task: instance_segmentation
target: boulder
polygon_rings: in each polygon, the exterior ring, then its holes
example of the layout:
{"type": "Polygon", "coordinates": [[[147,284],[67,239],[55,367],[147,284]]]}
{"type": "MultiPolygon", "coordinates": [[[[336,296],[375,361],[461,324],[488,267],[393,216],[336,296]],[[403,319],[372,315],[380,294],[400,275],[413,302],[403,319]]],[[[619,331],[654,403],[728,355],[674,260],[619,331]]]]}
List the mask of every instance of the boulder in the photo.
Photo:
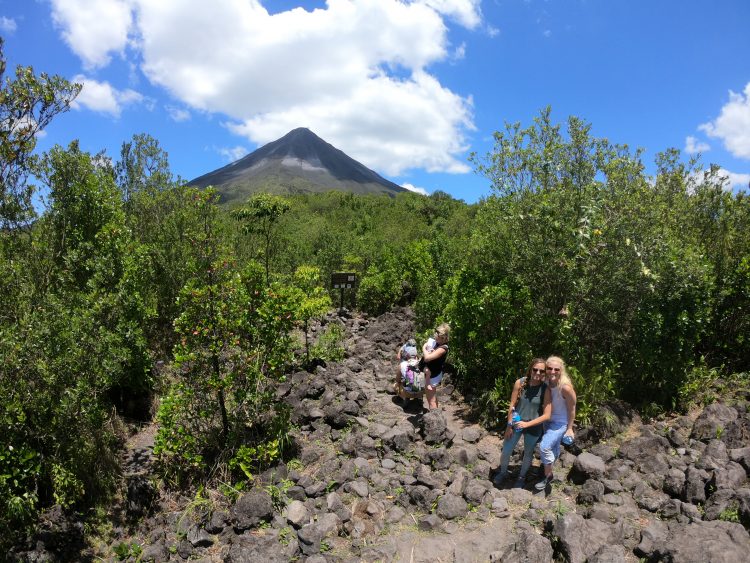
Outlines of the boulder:
{"type": "Polygon", "coordinates": [[[721,403],[713,403],[704,409],[695,421],[691,434],[691,438],[702,441],[709,441],[716,438],[733,422],[737,419],[738,415],[737,410],[721,403]]]}
{"type": "Polygon", "coordinates": [[[265,490],[259,489],[254,489],[239,498],[232,509],[232,517],[234,521],[234,527],[239,531],[247,529],[256,526],[262,521],[271,519],[273,511],[273,506],[271,497],[265,490]]]}
{"type": "Polygon", "coordinates": [[[599,457],[585,451],[576,457],[571,471],[569,477],[575,484],[582,484],[589,479],[599,479],[604,476],[606,469],[605,462],[599,457]]]}
{"type": "Polygon", "coordinates": [[[468,510],[468,505],[464,499],[458,496],[451,494],[447,494],[438,499],[437,511],[437,515],[444,519],[451,520],[463,516],[465,516],[468,510]]]}
{"type": "Polygon", "coordinates": [[[595,554],[604,546],[610,544],[610,538],[611,534],[609,525],[598,520],[584,520],[580,515],[570,512],[556,519],[553,528],[553,535],[558,539],[560,548],[569,563],[585,563],[587,559],[595,554]]]}

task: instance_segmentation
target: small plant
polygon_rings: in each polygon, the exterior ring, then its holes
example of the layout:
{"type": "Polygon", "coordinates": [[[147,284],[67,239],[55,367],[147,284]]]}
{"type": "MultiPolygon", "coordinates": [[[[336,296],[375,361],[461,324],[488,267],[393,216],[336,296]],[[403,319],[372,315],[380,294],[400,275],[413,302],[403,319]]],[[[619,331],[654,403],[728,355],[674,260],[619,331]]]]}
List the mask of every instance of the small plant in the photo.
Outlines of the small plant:
{"type": "Polygon", "coordinates": [[[278,539],[283,546],[287,546],[290,542],[292,538],[293,534],[291,528],[287,526],[279,530],[278,539]]]}
{"type": "Polygon", "coordinates": [[[331,546],[327,540],[323,539],[320,544],[320,551],[321,553],[325,553],[331,551],[332,547],[331,546]]]}
{"type": "Polygon", "coordinates": [[[719,425],[716,429],[716,439],[719,440],[720,440],[724,432],[724,428],[723,427],[719,425]]]}
{"type": "Polygon", "coordinates": [[[730,507],[728,507],[722,511],[719,515],[719,520],[738,523],[740,522],[739,513],[739,508],[737,503],[733,503],[730,507]]]}
{"type": "Polygon", "coordinates": [[[134,542],[130,543],[126,542],[122,542],[113,548],[114,553],[118,560],[123,561],[131,557],[138,558],[142,553],[142,548],[138,543],[134,542]]]}
{"type": "Polygon", "coordinates": [[[285,493],[278,485],[270,484],[265,487],[267,491],[271,498],[273,506],[276,510],[281,511],[286,503],[285,501],[286,497],[285,493]]]}
{"type": "Polygon", "coordinates": [[[558,518],[562,517],[570,511],[569,507],[558,500],[552,511],[555,517],[558,518]]]}
{"type": "Polygon", "coordinates": [[[300,471],[303,469],[303,465],[301,461],[297,458],[293,458],[287,462],[287,469],[291,471],[292,470],[300,471]]]}
{"type": "Polygon", "coordinates": [[[245,489],[247,481],[242,481],[233,485],[226,483],[220,483],[219,488],[220,493],[225,497],[232,502],[234,502],[238,499],[240,495],[245,489]]]}
{"type": "Polygon", "coordinates": [[[344,337],[344,330],[338,323],[332,323],[327,325],[318,338],[317,342],[311,346],[310,351],[311,357],[333,362],[341,361],[345,355],[345,350],[342,344],[344,337]]]}

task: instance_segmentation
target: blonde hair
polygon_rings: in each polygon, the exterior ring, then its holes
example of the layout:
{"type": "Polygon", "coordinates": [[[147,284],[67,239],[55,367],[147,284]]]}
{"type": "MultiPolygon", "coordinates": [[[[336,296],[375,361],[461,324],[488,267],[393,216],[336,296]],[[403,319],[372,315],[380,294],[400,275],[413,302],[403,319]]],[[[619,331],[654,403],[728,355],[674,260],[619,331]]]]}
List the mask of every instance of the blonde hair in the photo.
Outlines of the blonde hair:
{"type": "Polygon", "coordinates": [[[436,335],[442,337],[445,342],[449,342],[450,334],[451,329],[449,323],[441,323],[436,329],[436,335]]]}
{"type": "Polygon", "coordinates": [[[551,361],[553,361],[560,364],[561,369],[560,374],[559,386],[568,385],[572,388],[573,386],[572,382],[567,372],[566,365],[563,359],[557,356],[551,356],[547,358],[546,362],[547,366],[551,361]]]}

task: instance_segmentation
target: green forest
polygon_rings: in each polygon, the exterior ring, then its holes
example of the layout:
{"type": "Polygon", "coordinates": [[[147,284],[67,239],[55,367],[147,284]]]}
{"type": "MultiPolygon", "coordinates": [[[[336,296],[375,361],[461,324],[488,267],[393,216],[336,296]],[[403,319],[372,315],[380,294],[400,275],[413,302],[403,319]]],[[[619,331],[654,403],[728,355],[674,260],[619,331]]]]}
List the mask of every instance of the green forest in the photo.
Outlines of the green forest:
{"type": "Polygon", "coordinates": [[[577,116],[555,124],[547,107],[529,124],[499,124],[492,152],[470,156],[475,172],[487,178],[491,195],[472,205],[439,191],[427,197],[407,192],[394,198],[337,193],[285,196],[258,194],[236,208],[222,207],[214,190],[194,190],[170,170],[167,154],[147,132],[124,141],[119,155],[85,153],[75,141],[42,154],[35,152],[37,134],[71,105],[81,87],[23,66],[8,72],[0,47],[0,481],[0,542],[13,543],[45,508],[55,505],[93,515],[116,495],[125,422],[153,415],[158,426],[155,451],[159,460],[161,487],[180,490],[223,484],[237,488],[257,471],[284,457],[288,445],[289,414],[275,398],[274,387],[293,371],[342,356],[341,335],[334,322],[315,338],[308,338],[310,326],[339,304],[339,292],[329,287],[331,272],[357,272],[359,283],[344,305],[375,316],[398,306],[413,307],[421,337],[441,322],[451,323],[454,381],[489,427],[502,415],[512,384],[533,356],[561,355],[568,364],[578,395],[578,425],[607,425],[602,405],[621,399],[647,415],[686,410],[713,382],[744,378],[750,349],[750,207],[747,194],[730,192],[715,166],[705,167],[670,148],[658,154],[654,163],[644,162],[643,151],[591,136],[591,125],[577,116]]]}

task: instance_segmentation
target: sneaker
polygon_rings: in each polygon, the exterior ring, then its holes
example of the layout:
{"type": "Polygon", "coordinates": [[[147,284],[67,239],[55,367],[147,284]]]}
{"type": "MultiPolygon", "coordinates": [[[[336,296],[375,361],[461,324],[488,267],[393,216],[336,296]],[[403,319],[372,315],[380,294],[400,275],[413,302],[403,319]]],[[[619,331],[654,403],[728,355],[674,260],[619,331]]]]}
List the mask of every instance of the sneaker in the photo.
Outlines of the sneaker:
{"type": "Polygon", "coordinates": [[[503,481],[507,478],[507,473],[503,474],[502,473],[498,473],[494,476],[493,480],[493,484],[498,487],[502,485],[503,481]]]}
{"type": "Polygon", "coordinates": [[[554,477],[551,475],[549,476],[544,478],[535,484],[535,489],[538,491],[542,491],[546,489],[552,482],[554,477]]]}

